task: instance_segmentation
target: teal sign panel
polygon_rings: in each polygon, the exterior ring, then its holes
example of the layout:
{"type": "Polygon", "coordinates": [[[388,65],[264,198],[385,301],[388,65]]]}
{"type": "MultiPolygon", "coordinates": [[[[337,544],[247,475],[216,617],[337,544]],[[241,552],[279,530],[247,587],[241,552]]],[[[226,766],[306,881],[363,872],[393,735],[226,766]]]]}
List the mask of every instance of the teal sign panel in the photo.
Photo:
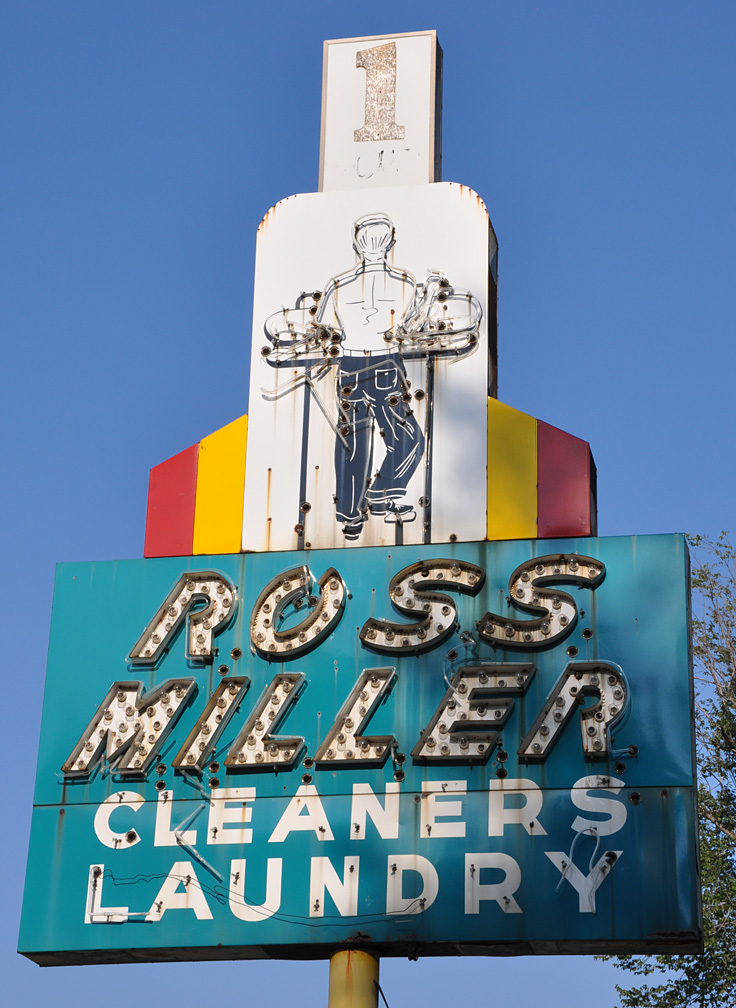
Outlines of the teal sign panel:
{"type": "Polygon", "coordinates": [[[701,942],[694,776],[687,550],[681,535],[373,548],[67,564],[58,567],[19,951],[44,965],[185,959],[329,957],[339,947],[369,947],[383,955],[696,952],[701,942]]]}

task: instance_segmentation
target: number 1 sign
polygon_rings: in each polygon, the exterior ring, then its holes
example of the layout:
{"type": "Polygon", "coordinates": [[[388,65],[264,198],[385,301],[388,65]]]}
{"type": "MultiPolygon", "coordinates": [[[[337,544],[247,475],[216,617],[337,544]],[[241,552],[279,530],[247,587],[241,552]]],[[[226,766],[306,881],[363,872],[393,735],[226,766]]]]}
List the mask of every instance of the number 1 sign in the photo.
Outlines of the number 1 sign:
{"type": "Polygon", "coordinates": [[[361,189],[379,186],[420,184],[440,180],[440,136],[442,52],[434,30],[381,37],[325,41],[324,47],[321,150],[319,190],[361,189]]]}

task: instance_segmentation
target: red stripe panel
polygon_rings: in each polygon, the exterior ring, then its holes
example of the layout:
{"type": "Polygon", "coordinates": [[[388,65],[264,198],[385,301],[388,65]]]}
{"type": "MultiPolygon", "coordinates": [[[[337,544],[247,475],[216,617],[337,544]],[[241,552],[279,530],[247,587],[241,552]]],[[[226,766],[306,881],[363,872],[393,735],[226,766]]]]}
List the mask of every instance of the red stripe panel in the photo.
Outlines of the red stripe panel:
{"type": "Polygon", "coordinates": [[[144,553],[144,557],[188,556],[192,554],[199,444],[196,444],[151,469],[150,474],[144,553]]]}
{"type": "Polygon", "coordinates": [[[595,490],[591,483],[593,468],[589,443],[538,420],[538,536],[544,538],[593,535],[595,526],[594,501],[595,490]]]}

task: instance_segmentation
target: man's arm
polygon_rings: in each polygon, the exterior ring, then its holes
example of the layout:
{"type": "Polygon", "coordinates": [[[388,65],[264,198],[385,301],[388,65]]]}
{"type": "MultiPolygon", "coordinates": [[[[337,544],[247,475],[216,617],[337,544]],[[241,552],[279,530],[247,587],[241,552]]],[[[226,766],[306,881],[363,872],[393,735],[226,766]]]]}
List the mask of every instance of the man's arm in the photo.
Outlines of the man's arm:
{"type": "Polygon", "coordinates": [[[448,352],[455,355],[471,352],[477,343],[479,329],[482,318],[482,307],[478,299],[471,293],[454,288],[442,273],[436,272],[429,274],[418,288],[413,302],[403,319],[399,328],[404,337],[404,352],[412,352],[406,344],[411,342],[420,352],[448,352]]]}
{"type": "Polygon", "coordinates": [[[342,337],[340,333],[322,321],[323,315],[329,317],[329,305],[334,302],[334,295],[329,286],[325,294],[299,295],[296,308],[283,308],[269,316],[264,325],[264,332],[269,343],[262,348],[261,354],[273,366],[278,367],[299,362],[307,365],[321,359],[337,356],[339,352],[339,344],[342,337]]]}

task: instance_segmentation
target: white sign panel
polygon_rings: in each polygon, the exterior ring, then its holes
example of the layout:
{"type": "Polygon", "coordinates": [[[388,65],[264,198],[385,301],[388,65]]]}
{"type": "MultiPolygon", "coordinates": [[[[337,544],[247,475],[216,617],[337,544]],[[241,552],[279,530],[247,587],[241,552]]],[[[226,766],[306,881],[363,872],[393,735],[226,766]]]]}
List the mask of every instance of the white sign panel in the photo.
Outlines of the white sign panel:
{"type": "Polygon", "coordinates": [[[320,191],[413,184],[440,181],[441,53],[435,31],[324,42],[321,152],[320,150],[320,191]]]}
{"type": "Polygon", "coordinates": [[[488,304],[489,262],[497,248],[484,203],[471,189],[451,183],[431,185],[297,195],[281,202],[266,215],[258,231],[244,512],[243,550],[259,551],[482,540],[486,533],[486,411],[489,386],[488,317],[495,319],[495,303],[488,304]]]}

